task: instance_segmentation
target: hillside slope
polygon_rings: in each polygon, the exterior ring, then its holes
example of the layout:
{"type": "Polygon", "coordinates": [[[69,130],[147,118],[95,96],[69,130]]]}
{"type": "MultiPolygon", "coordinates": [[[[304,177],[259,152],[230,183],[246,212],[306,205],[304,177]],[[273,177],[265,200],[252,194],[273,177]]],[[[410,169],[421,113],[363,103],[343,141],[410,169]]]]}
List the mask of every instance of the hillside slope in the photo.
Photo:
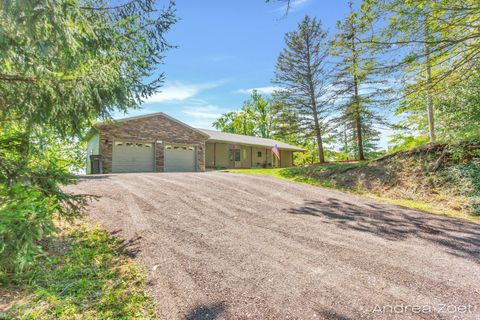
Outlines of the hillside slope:
{"type": "Polygon", "coordinates": [[[301,167],[285,169],[280,172],[283,177],[299,177],[313,179],[323,186],[331,187],[363,194],[367,193],[385,198],[422,202],[472,215],[480,215],[480,141],[470,141],[453,145],[443,144],[428,145],[408,151],[397,152],[367,163],[301,167]]]}

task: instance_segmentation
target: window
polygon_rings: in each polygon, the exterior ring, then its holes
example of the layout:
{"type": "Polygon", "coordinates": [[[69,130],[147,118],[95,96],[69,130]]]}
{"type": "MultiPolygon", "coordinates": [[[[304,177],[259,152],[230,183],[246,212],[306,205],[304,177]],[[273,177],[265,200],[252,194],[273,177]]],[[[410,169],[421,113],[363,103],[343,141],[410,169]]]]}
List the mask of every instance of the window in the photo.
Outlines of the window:
{"type": "Polygon", "coordinates": [[[262,152],[260,151],[257,152],[257,157],[260,157],[258,158],[262,157],[262,152]]]}
{"type": "Polygon", "coordinates": [[[241,156],[240,149],[235,149],[235,161],[241,161],[241,156]]]}

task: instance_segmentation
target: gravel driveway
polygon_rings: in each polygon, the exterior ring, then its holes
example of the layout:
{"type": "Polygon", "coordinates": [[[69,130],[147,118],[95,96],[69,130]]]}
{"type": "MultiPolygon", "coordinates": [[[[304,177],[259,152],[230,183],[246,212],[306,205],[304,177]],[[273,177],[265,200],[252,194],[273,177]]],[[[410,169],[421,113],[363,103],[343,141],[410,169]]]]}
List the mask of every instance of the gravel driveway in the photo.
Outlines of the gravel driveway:
{"type": "Polygon", "coordinates": [[[217,172],[201,173],[157,173],[87,176],[76,186],[69,187],[69,191],[99,195],[102,199],[92,202],[89,211],[91,218],[127,240],[137,259],[147,266],[161,319],[458,319],[480,319],[480,225],[380,203],[343,193],[262,176],[217,172]]]}

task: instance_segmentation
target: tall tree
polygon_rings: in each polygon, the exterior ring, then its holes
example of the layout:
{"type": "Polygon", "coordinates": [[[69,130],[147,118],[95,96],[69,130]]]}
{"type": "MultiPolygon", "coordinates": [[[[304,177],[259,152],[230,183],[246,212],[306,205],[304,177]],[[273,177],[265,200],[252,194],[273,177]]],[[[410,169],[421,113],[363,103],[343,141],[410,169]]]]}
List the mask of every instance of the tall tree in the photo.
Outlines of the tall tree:
{"type": "Polygon", "coordinates": [[[123,3],[94,0],[58,0],[46,1],[32,0],[22,1],[2,1],[0,12],[0,85],[2,118],[22,119],[26,126],[37,125],[48,126],[64,134],[79,133],[99,117],[107,117],[115,108],[123,111],[137,106],[140,102],[159,89],[163,81],[163,74],[158,72],[158,65],[162,63],[164,52],[170,47],[165,40],[165,35],[175,21],[174,8],[172,3],[159,10],[154,0],[130,0],[123,3]]]}
{"type": "Polygon", "coordinates": [[[256,123],[256,132],[259,137],[267,138],[271,138],[272,132],[273,119],[272,114],[271,107],[271,103],[268,99],[263,98],[261,94],[259,94],[257,90],[253,90],[252,95],[252,108],[254,116],[256,123]]]}
{"type": "Polygon", "coordinates": [[[365,44],[361,41],[365,28],[358,18],[358,14],[352,10],[353,5],[350,1],[350,12],[344,21],[337,23],[338,31],[332,43],[332,53],[338,60],[336,64],[334,86],[337,114],[333,122],[339,131],[342,141],[345,137],[345,131],[352,131],[351,137],[355,140],[354,149],[359,160],[365,160],[365,143],[371,146],[373,141],[378,140],[379,131],[374,126],[387,125],[385,118],[386,108],[388,104],[389,84],[384,75],[376,71],[375,66],[377,65],[376,58],[365,44]]]}
{"type": "MultiPolygon", "coordinates": [[[[285,42],[286,46],[277,59],[274,83],[281,88],[275,92],[275,98],[280,101],[285,113],[293,116],[280,118],[284,120],[292,120],[296,125],[291,127],[296,129],[307,136],[313,135],[316,140],[320,162],[325,162],[325,158],[323,142],[323,135],[327,129],[327,120],[330,104],[328,93],[329,88],[327,64],[326,60],[329,50],[326,31],[322,30],[320,22],[307,16],[300,22],[296,31],[290,32],[285,35],[285,42]]],[[[288,123],[286,128],[293,123],[288,123]]]]}
{"type": "Polygon", "coordinates": [[[1,1],[0,10],[0,203],[0,238],[2,243],[0,250],[0,271],[14,267],[21,269],[38,253],[40,240],[53,230],[52,216],[70,217],[79,211],[82,202],[81,197],[65,194],[59,185],[73,183],[76,179],[72,172],[78,171],[78,158],[79,138],[95,120],[108,117],[113,110],[125,111],[136,107],[146,98],[159,89],[163,81],[163,74],[157,70],[169,45],[165,39],[166,33],[176,21],[173,2],[162,8],[152,0],[103,1],[99,0],[12,0],[1,1]],[[76,150],[70,150],[68,146],[75,146],[76,150]]]}
{"type": "MultiPolygon", "coordinates": [[[[480,3],[476,0],[466,0],[461,2],[454,0],[419,0],[415,1],[393,0],[364,0],[361,8],[363,21],[371,27],[371,37],[363,40],[369,43],[375,45],[378,51],[385,55],[389,55],[391,60],[387,67],[391,69],[403,69],[403,77],[404,89],[401,96],[411,100],[424,99],[424,115],[428,124],[428,134],[430,142],[434,142],[436,137],[435,115],[439,106],[435,106],[435,95],[440,94],[445,90],[444,84],[450,79],[459,82],[465,82],[476,73],[473,65],[480,55],[480,3]]],[[[409,109],[401,107],[404,111],[409,109]]]]}
{"type": "Polygon", "coordinates": [[[226,132],[268,138],[272,137],[272,132],[273,120],[270,101],[262,97],[257,90],[253,90],[250,99],[244,101],[242,108],[238,111],[229,112],[224,114],[219,118],[213,122],[213,126],[217,129],[226,132]]]}

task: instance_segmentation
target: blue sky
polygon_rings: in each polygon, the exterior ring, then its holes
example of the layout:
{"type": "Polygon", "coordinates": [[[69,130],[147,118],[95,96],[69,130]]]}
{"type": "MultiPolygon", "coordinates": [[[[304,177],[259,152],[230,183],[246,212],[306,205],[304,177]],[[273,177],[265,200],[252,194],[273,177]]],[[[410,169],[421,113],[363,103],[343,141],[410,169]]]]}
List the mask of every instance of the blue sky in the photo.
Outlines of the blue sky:
{"type": "MultiPolygon", "coordinates": [[[[276,59],[284,46],[284,33],[295,30],[299,21],[306,15],[315,16],[321,20],[325,29],[334,32],[336,21],[342,19],[348,12],[348,0],[293,0],[290,13],[285,17],[284,3],[274,1],[266,4],[264,0],[207,0],[203,1],[187,0],[177,0],[177,15],[179,19],[167,36],[170,43],[179,47],[168,52],[165,61],[160,70],[165,72],[166,82],[161,92],[153,96],[138,110],[131,111],[127,116],[162,111],[194,127],[211,128],[211,124],[221,113],[239,109],[247,98],[252,88],[258,88],[261,93],[268,94],[273,90],[272,81],[276,59]]],[[[117,114],[116,118],[126,116],[117,114]]]]}

